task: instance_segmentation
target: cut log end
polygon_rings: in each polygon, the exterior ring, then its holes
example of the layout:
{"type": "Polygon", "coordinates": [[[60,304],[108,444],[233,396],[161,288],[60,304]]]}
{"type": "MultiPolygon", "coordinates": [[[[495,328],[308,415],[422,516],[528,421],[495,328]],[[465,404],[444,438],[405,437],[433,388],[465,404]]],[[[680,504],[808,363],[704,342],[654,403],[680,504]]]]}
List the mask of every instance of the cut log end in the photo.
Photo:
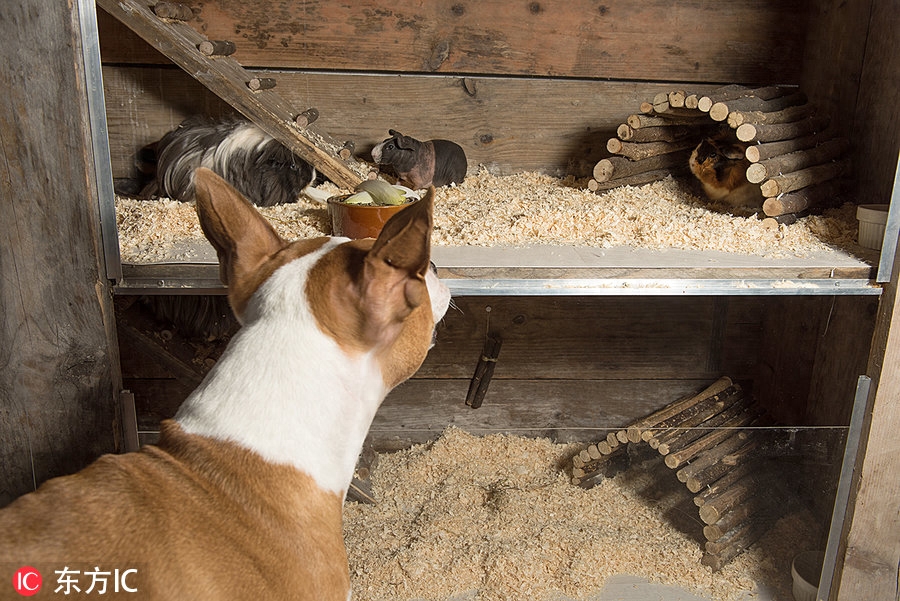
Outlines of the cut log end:
{"type": "Polygon", "coordinates": [[[219,40],[205,40],[198,45],[198,50],[204,55],[209,57],[224,56],[228,56],[232,54],[236,51],[236,47],[235,42],[219,40]]]}
{"type": "Polygon", "coordinates": [[[351,141],[345,141],[342,147],[338,153],[341,159],[347,160],[351,158],[355,148],[355,144],[351,141]]]}
{"type": "Polygon", "coordinates": [[[307,127],[318,119],[319,113],[316,108],[310,108],[300,113],[295,119],[295,123],[299,126],[302,127],[307,127]]]}
{"type": "Polygon", "coordinates": [[[260,91],[276,88],[276,80],[273,78],[261,77],[259,78],[252,78],[247,83],[248,88],[253,91],[260,91]]]}

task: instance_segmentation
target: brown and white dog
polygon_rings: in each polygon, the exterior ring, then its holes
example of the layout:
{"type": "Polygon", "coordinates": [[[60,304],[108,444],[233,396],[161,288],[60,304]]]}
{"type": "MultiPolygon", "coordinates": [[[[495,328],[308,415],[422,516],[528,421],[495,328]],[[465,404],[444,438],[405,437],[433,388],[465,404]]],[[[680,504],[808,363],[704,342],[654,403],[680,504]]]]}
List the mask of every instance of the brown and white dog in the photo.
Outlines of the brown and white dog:
{"type": "Polygon", "coordinates": [[[376,241],[326,237],[287,243],[243,196],[210,170],[196,171],[197,208],[203,230],[217,251],[230,302],[243,324],[216,366],[170,421],[163,422],[159,444],[126,455],[105,455],[79,473],[51,480],[0,511],[0,599],[20,599],[15,589],[33,590],[41,573],[44,590],[36,598],[71,592],[98,594],[101,585],[107,598],[185,600],[347,600],[350,594],[349,573],[342,533],[342,503],[373,416],[389,390],[418,370],[431,345],[434,326],[448,308],[449,292],[429,268],[433,192],[392,218],[376,241]]]}

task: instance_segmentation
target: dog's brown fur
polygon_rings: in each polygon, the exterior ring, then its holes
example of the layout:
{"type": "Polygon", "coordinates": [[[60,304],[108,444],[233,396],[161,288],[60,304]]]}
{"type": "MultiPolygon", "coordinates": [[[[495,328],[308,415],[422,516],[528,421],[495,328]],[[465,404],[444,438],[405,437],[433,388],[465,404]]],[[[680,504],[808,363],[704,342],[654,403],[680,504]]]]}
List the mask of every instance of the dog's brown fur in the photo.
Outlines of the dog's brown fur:
{"type": "MultiPolygon", "coordinates": [[[[159,443],[127,455],[105,455],[79,473],[51,480],[0,511],[0,599],[19,598],[11,585],[15,571],[26,565],[39,570],[52,594],[58,570],[96,571],[135,570],[126,583],[139,592],[114,592],[110,581],[104,597],[114,599],[347,601],[350,577],[341,529],[343,495],[335,491],[349,483],[365,432],[386,391],[415,372],[429,349],[435,320],[428,288],[432,193],[390,220],[377,240],[335,241],[307,270],[302,302],[266,313],[271,323],[284,319],[286,331],[281,346],[320,340],[321,348],[339,347],[349,366],[356,355],[371,354],[379,368],[363,374],[367,386],[359,396],[347,392],[347,381],[357,374],[321,374],[328,400],[296,392],[292,378],[266,384],[253,380],[258,374],[244,374],[246,364],[260,356],[281,364],[282,372],[297,373],[297,368],[286,362],[284,348],[269,348],[251,334],[254,324],[245,324],[208,378],[186,402],[176,419],[163,422],[159,443]],[[321,439],[288,429],[275,442],[317,441],[283,460],[267,461],[263,455],[272,448],[259,443],[273,423],[298,407],[297,415],[318,414],[336,426],[321,439]],[[247,410],[250,421],[274,398],[277,412],[255,422],[257,437],[243,447],[231,441],[245,434],[247,421],[230,422],[223,435],[219,400],[247,410]],[[314,318],[293,326],[293,310],[306,311],[314,318]],[[254,344],[248,347],[235,344],[246,332],[254,344]],[[253,402],[234,390],[252,390],[253,402]],[[203,436],[205,425],[218,437],[203,436]]],[[[283,241],[245,198],[211,171],[200,169],[195,177],[201,225],[219,255],[221,270],[236,316],[243,317],[258,291],[280,267],[329,243],[327,238],[293,242],[283,241]]],[[[320,377],[312,366],[301,377],[320,377]]],[[[91,581],[78,581],[83,592],[91,581]]]]}
{"type": "MultiPolygon", "coordinates": [[[[91,570],[138,569],[126,582],[140,592],[113,594],[111,581],[104,599],[200,599],[345,600],[349,582],[341,530],[341,497],[321,491],[309,477],[290,467],[272,465],[254,453],[234,445],[184,433],[175,422],[163,422],[160,443],[126,455],[106,455],[77,474],[48,481],[36,492],[20,498],[0,513],[0,563],[6,572],[0,586],[0,599],[18,599],[11,586],[12,572],[23,565],[35,567],[44,577],[44,588],[56,589],[54,570],[64,569],[91,570]]],[[[83,579],[79,588],[85,590],[90,582],[83,579]]]]}

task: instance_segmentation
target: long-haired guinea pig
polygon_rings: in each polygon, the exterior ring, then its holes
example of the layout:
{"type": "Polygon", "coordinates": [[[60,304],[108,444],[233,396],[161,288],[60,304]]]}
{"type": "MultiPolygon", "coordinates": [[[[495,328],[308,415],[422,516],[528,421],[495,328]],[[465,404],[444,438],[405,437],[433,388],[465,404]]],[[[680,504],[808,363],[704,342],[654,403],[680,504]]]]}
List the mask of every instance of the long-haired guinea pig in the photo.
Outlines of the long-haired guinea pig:
{"type": "Polygon", "coordinates": [[[705,193],[711,200],[723,202],[735,208],[742,207],[758,208],[762,206],[763,198],[759,185],[748,182],[746,178],[746,171],[750,164],[744,155],[747,146],[741,143],[725,140],[720,137],[704,138],[692,152],[689,161],[690,170],[701,183],[705,193]]]}
{"type": "Polygon", "coordinates": [[[314,168],[252,122],[242,118],[231,117],[215,120],[200,115],[186,120],[156,143],[156,194],[184,201],[193,200],[193,173],[199,166],[207,167],[223,177],[257,206],[266,206],[296,202],[300,193],[324,203],[328,195],[311,187],[316,177],[314,168]]]}
{"type": "Polygon", "coordinates": [[[464,180],[467,170],[467,160],[463,148],[452,141],[437,139],[422,142],[392,129],[388,131],[391,137],[376,145],[372,151],[373,160],[378,164],[391,166],[401,182],[414,189],[422,189],[431,186],[439,187],[454,183],[460,183],[464,180]]]}

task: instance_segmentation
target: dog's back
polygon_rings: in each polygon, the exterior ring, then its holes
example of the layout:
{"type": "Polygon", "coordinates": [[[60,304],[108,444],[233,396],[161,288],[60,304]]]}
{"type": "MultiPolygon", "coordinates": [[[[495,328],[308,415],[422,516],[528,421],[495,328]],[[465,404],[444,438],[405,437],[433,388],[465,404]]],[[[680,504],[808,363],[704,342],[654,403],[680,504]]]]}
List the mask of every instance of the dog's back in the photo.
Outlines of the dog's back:
{"type": "MultiPolygon", "coordinates": [[[[176,422],[163,423],[160,442],[135,453],[105,456],[75,475],[50,480],[32,494],[21,497],[0,513],[0,566],[13,567],[28,565],[44,576],[44,588],[55,589],[66,581],[84,592],[93,585],[96,594],[105,583],[105,598],[178,599],[346,599],[349,582],[340,530],[342,499],[336,494],[323,492],[309,476],[289,467],[272,465],[245,448],[185,433],[176,422]]],[[[14,598],[7,579],[0,586],[0,599],[14,598]]]]}
{"type": "Polygon", "coordinates": [[[27,566],[41,573],[50,591],[104,590],[108,597],[175,600],[274,599],[346,601],[349,593],[349,574],[341,530],[341,505],[372,418],[387,392],[418,369],[431,345],[434,326],[447,309],[450,294],[429,269],[432,192],[390,220],[377,240],[316,239],[289,243],[282,238],[235,189],[209,170],[198,170],[195,180],[201,226],[218,254],[231,305],[243,325],[209,375],[181,407],[175,419],[163,423],[159,444],[129,455],[106,455],[80,473],[52,480],[0,512],[0,599],[17,598],[16,583],[32,589],[37,577],[15,571],[27,566]]]}

